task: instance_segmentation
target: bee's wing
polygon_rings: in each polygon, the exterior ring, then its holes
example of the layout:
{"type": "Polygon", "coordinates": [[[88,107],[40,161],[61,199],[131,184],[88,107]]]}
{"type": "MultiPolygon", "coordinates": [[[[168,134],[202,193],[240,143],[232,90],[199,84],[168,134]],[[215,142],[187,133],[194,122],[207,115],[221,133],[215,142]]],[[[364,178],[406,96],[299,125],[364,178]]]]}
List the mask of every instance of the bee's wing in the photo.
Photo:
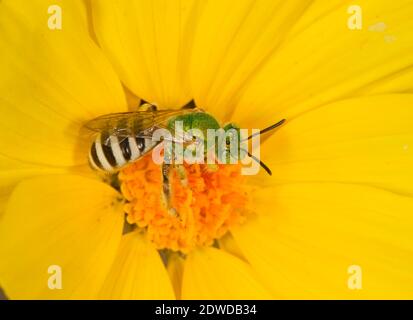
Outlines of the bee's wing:
{"type": "Polygon", "coordinates": [[[98,132],[112,128],[124,129],[134,126],[136,132],[144,131],[153,126],[164,124],[172,117],[194,112],[194,110],[188,109],[179,109],[177,110],[138,111],[115,113],[104,115],[96,118],[87,122],[84,126],[86,128],[93,131],[98,132]]]}
{"type": "MultiPolygon", "coordinates": [[[[120,141],[131,136],[136,136],[147,137],[150,130],[158,128],[166,128],[168,120],[172,117],[178,116],[183,114],[194,113],[193,109],[180,109],[176,110],[157,110],[116,113],[104,115],[91,120],[84,125],[85,128],[96,133],[103,132],[108,135],[116,135],[120,141]]],[[[103,139],[102,143],[109,144],[109,139],[103,139]]]]}

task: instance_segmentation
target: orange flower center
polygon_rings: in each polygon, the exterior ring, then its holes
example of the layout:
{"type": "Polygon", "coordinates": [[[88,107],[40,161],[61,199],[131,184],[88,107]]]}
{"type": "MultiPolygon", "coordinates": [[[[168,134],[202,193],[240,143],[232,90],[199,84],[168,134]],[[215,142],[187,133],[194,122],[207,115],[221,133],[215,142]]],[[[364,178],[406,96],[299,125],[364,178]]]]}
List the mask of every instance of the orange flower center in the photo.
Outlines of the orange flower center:
{"type": "Polygon", "coordinates": [[[146,235],[155,245],[159,249],[169,249],[186,253],[198,246],[208,246],[213,245],[215,240],[225,235],[232,226],[244,223],[248,211],[249,197],[250,191],[244,181],[245,177],[241,175],[241,165],[217,165],[215,169],[202,164],[184,165],[186,179],[185,183],[176,170],[172,169],[170,176],[171,204],[177,213],[173,215],[166,205],[163,194],[163,184],[161,167],[153,163],[152,159],[149,155],[122,170],[119,175],[122,193],[128,202],[125,206],[128,222],[146,230],[146,235]]]}

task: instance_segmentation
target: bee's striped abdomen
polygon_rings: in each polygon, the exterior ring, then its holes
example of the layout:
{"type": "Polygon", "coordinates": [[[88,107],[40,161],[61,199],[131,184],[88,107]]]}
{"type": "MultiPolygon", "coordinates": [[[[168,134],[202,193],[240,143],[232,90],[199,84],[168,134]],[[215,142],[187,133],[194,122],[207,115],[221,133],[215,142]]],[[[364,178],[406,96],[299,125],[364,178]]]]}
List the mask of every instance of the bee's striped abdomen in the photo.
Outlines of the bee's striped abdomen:
{"type": "Polygon", "coordinates": [[[126,165],[139,159],[143,155],[153,148],[157,144],[151,140],[153,139],[132,136],[120,139],[115,135],[109,135],[103,131],[101,134],[98,134],[91,147],[89,157],[90,166],[98,170],[102,170],[108,172],[113,172],[120,169],[126,165]]]}

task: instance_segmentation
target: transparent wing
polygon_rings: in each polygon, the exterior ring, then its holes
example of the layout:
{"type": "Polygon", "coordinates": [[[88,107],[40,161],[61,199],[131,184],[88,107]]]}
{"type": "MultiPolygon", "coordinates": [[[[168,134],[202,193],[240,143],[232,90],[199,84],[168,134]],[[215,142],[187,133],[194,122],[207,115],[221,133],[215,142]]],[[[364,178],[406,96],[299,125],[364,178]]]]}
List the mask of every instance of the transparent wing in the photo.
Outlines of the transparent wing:
{"type": "Polygon", "coordinates": [[[136,130],[135,133],[144,131],[154,126],[158,126],[160,127],[165,126],[168,120],[172,117],[195,112],[195,109],[180,109],[176,110],[139,111],[107,114],[96,118],[88,122],[84,126],[85,128],[96,132],[100,132],[103,130],[115,129],[119,132],[132,129],[136,130]]]}
{"type": "Polygon", "coordinates": [[[116,113],[104,115],[87,122],[84,126],[87,130],[97,133],[104,133],[106,137],[102,137],[102,143],[106,145],[110,144],[109,136],[115,135],[120,142],[131,136],[146,138],[151,137],[151,133],[158,128],[166,128],[168,120],[172,117],[200,111],[196,109],[179,109],[177,110],[156,110],[116,113]]]}

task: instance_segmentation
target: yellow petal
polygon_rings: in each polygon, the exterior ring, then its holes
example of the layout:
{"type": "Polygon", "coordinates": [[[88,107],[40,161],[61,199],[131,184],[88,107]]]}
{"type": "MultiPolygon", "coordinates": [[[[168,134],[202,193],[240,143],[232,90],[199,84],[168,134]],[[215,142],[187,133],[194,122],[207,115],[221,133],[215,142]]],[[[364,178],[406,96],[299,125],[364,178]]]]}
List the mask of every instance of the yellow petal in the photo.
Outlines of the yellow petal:
{"type": "Polygon", "coordinates": [[[176,298],[181,300],[183,273],[185,261],[179,254],[171,254],[168,258],[167,270],[173,286],[176,298]]]}
{"type": "Polygon", "coordinates": [[[11,192],[12,191],[7,190],[5,191],[1,190],[0,199],[0,220],[3,213],[4,212],[8,202],[11,192]]]}
{"type": "Polygon", "coordinates": [[[182,289],[182,299],[267,299],[271,298],[268,292],[257,280],[255,275],[250,266],[241,260],[221,250],[212,248],[204,248],[191,253],[188,257],[184,267],[184,271],[182,289]]]}
{"type": "Polygon", "coordinates": [[[122,80],[131,91],[147,101],[159,104],[162,107],[177,107],[183,105],[191,99],[188,92],[187,77],[185,72],[191,45],[191,39],[194,27],[188,20],[192,11],[197,8],[192,1],[172,1],[164,0],[148,1],[92,0],[92,8],[94,25],[98,40],[102,48],[113,64],[122,80]]]}
{"type": "Polygon", "coordinates": [[[285,298],[327,298],[331,299],[346,298],[413,298],[413,284],[413,244],[412,240],[413,228],[413,199],[370,187],[343,184],[325,183],[308,183],[281,186],[261,190],[255,201],[258,215],[243,226],[233,230],[233,234],[243,252],[264,283],[271,288],[273,293],[285,298]]]}
{"type": "Polygon", "coordinates": [[[401,95],[392,95],[368,97],[343,101],[328,105],[305,114],[288,122],[261,146],[261,159],[268,164],[275,174],[267,180],[270,184],[290,182],[337,182],[369,185],[399,193],[413,195],[413,125],[413,95],[409,94],[401,95]]]}
{"type": "Polygon", "coordinates": [[[243,254],[235,240],[231,234],[232,233],[228,233],[218,240],[219,246],[220,249],[225,251],[241,259],[242,260],[246,261],[245,256],[244,258],[243,254]]]}
{"type": "Polygon", "coordinates": [[[0,216],[2,213],[6,205],[8,198],[13,190],[16,184],[25,178],[38,175],[45,175],[65,172],[64,168],[55,168],[48,166],[41,166],[29,164],[21,161],[17,161],[0,155],[0,216]]]}
{"type": "Polygon", "coordinates": [[[100,293],[100,298],[107,299],[175,299],[171,283],[160,256],[154,246],[141,235],[137,232],[132,232],[123,236],[119,247],[117,256],[109,274],[100,293]]]}
{"type": "Polygon", "coordinates": [[[413,34],[413,3],[409,0],[392,1],[382,0],[361,0],[356,3],[352,1],[333,2],[317,1],[310,7],[287,37],[285,41],[251,81],[246,85],[238,104],[235,120],[257,127],[267,125],[269,113],[277,118],[284,117],[290,118],[306,111],[335,100],[355,96],[385,93],[413,91],[413,56],[412,52],[413,34]],[[347,13],[350,6],[358,4],[362,11],[362,30],[349,30],[348,19],[352,20],[352,14],[347,13]]]}
{"type": "Polygon", "coordinates": [[[27,180],[18,185],[12,195],[5,213],[0,221],[0,285],[10,299],[47,299],[94,298],[101,287],[115,257],[117,248],[121,238],[123,219],[123,211],[116,191],[103,183],[73,175],[55,175],[27,180]],[[61,289],[50,289],[49,284],[58,284],[56,269],[57,265],[61,270],[61,289]]]}
{"type": "Polygon", "coordinates": [[[240,94],[249,80],[281,44],[285,40],[290,29],[307,8],[311,1],[303,0],[299,1],[267,0],[261,1],[247,0],[225,1],[214,0],[209,2],[204,1],[198,17],[194,17],[196,29],[190,63],[190,74],[192,90],[197,104],[211,112],[219,118],[226,120],[230,118],[240,94]]]}
{"type": "Polygon", "coordinates": [[[87,154],[79,152],[79,130],[83,122],[102,114],[125,110],[126,104],[121,84],[109,63],[89,36],[84,3],[80,1],[58,1],[38,0],[32,1],[14,0],[0,2],[0,114],[0,148],[3,155],[9,158],[41,166],[63,167],[87,163],[87,154]],[[49,19],[53,20],[54,8],[49,15],[48,10],[50,5],[59,5],[62,11],[62,30],[49,30],[49,19]]]}

